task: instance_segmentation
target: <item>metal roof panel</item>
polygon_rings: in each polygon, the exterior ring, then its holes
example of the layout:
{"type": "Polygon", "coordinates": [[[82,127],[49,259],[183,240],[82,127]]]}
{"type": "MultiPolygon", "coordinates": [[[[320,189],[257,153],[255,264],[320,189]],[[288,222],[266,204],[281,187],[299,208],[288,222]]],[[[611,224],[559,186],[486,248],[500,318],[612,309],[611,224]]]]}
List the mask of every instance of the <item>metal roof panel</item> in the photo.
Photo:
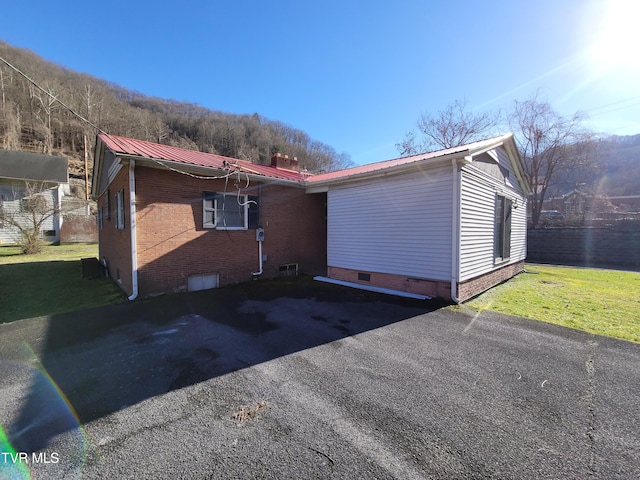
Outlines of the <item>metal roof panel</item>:
{"type": "Polygon", "coordinates": [[[166,160],[191,165],[206,167],[220,170],[229,167],[234,167],[244,172],[267,177],[300,182],[310,175],[302,173],[254,163],[244,160],[203,152],[195,151],[187,149],[107,134],[99,134],[98,138],[111,150],[117,155],[138,156],[158,160],[166,160]]]}

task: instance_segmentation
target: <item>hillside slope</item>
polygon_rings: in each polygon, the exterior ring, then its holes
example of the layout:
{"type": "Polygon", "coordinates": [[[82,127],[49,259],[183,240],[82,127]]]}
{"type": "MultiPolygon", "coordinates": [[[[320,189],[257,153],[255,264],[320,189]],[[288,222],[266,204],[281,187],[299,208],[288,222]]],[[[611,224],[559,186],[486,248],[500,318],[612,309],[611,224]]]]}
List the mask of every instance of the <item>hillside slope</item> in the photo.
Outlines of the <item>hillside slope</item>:
{"type": "Polygon", "coordinates": [[[312,171],[331,171],[351,164],[349,154],[336,152],[331,146],[312,139],[304,132],[281,122],[268,119],[258,114],[240,115],[211,110],[199,105],[150,97],[121,87],[89,75],[75,72],[45,60],[29,50],[19,49],[0,41],[0,56],[31,79],[45,91],[39,89],[12,68],[0,61],[0,147],[5,149],[35,151],[43,153],[63,155],[70,158],[70,175],[84,175],[83,148],[83,137],[87,137],[90,162],[97,130],[93,125],[108,133],[239,158],[262,164],[267,163],[274,152],[297,156],[302,167],[312,171]],[[77,116],[62,105],[56,99],[68,106],[77,116]]]}

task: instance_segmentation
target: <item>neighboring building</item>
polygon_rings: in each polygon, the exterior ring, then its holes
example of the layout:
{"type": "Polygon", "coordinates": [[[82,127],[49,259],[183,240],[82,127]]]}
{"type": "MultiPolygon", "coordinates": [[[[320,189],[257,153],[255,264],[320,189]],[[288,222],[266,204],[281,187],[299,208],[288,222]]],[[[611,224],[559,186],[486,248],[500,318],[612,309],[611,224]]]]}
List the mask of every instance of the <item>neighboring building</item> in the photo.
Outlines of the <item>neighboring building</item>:
{"type": "Polygon", "coordinates": [[[635,213],[640,212],[640,195],[628,195],[624,196],[611,196],[607,199],[617,208],[622,212],[633,212],[635,213]]]}
{"type": "Polygon", "coordinates": [[[362,288],[381,288],[389,292],[463,301],[523,270],[526,247],[526,185],[521,162],[511,135],[450,149],[318,175],[299,173],[295,159],[276,155],[270,166],[121,137],[102,134],[97,136],[92,192],[98,203],[100,255],[110,274],[132,298],[166,292],[205,289],[256,278],[302,272],[319,275],[324,280],[350,284],[362,288]]]}
{"type": "Polygon", "coordinates": [[[596,195],[577,190],[574,190],[559,197],[553,197],[544,202],[545,210],[552,209],[561,213],[569,219],[592,217],[605,214],[619,214],[640,212],[640,195],[618,196],[596,195]]]}
{"type": "MultiPolygon", "coordinates": [[[[67,159],[63,157],[17,151],[12,151],[0,149],[0,214],[0,243],[9,244],[15,244],[20,235],[19,230],[6,221],[6,216],[11,215],[16,219],[23,220],[27,223],[31,220],[21,213],[25,197],[29,191],[38,191],[55,210],[59,211],[62,199],[68,189],[67,159]]],[[[57,213],[44,221],[41,229],[42,235],[45,240],[53,242],[59,241],[60,230],[62,223],[62,217],[57,213]]]]}

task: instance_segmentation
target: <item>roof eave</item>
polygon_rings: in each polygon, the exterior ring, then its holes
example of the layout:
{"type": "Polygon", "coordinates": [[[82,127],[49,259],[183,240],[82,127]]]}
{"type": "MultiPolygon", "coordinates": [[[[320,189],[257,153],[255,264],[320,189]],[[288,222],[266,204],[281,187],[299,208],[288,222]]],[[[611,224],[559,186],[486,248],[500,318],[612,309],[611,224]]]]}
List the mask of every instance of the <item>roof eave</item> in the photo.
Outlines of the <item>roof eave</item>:
{"type": "Polygon", "coordinates": [[[102,169],[103,153],[105,145],[99,135],[96,137],[96,142],[94,150],[94,162],[92,176],[91,194],[92,198],[96,198],[98,194],[97,190],[99,183],[99,179],[101,175],[102,169]]]}
{"type": "Polygon", "coordinates": [[[441,156],[425,158],[409,163],[402,164],[368,172],[363,172],[341,177],[315,182],[313,180],[304,182],[308,190],[315,190],[319,191],[325,187],[347,183],[383,177],[411,171],[427,166],[432,167],[441,164],[450,164],[452,159],[458,159],[464,162],[464,157],[469,154],[469,150],[460,150],[453,153],[447,154],[441,156]]]}
{"type": "Polygon", "coordinates": [[[292,180],[266,176],[258,173],[246,172],[243,168],[233,169],[228,169],[199,165],[189,164],[176,161],[114,152],[114,154],[124,162],[130,160],[134,160],[137,166],[143,166],[153,168],[164,168],[170,171],[189,176],[207,177],[206,179],[224,178],[230,174],[236,174],[245,175],[250,180],[264,183],[277,184],[300,187],[302,185],[301,181],[292,180]]]}

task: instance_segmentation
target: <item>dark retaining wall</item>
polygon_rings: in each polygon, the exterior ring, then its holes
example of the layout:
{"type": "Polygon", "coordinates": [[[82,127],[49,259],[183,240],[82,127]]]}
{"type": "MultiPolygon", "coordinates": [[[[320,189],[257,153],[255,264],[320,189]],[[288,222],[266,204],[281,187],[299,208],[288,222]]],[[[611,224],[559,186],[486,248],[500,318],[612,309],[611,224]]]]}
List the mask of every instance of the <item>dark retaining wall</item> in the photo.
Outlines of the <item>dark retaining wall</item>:
{"type": "Polygon", "coordinates": [[[527,262],[569,265],[621,268],[633,270],[640,270],[640,231],[627,231],[602,228],[560,228],[556,229],[543,229],[529,230],[527,237],[527,262]]]}
{"type": "Polygon", "coordinates": [[[88,216],[71,216],[65,217],[60,232],[60,244],[79,243],[98,243],[98,232],[96,218],[93,214],[88,216]]]}

